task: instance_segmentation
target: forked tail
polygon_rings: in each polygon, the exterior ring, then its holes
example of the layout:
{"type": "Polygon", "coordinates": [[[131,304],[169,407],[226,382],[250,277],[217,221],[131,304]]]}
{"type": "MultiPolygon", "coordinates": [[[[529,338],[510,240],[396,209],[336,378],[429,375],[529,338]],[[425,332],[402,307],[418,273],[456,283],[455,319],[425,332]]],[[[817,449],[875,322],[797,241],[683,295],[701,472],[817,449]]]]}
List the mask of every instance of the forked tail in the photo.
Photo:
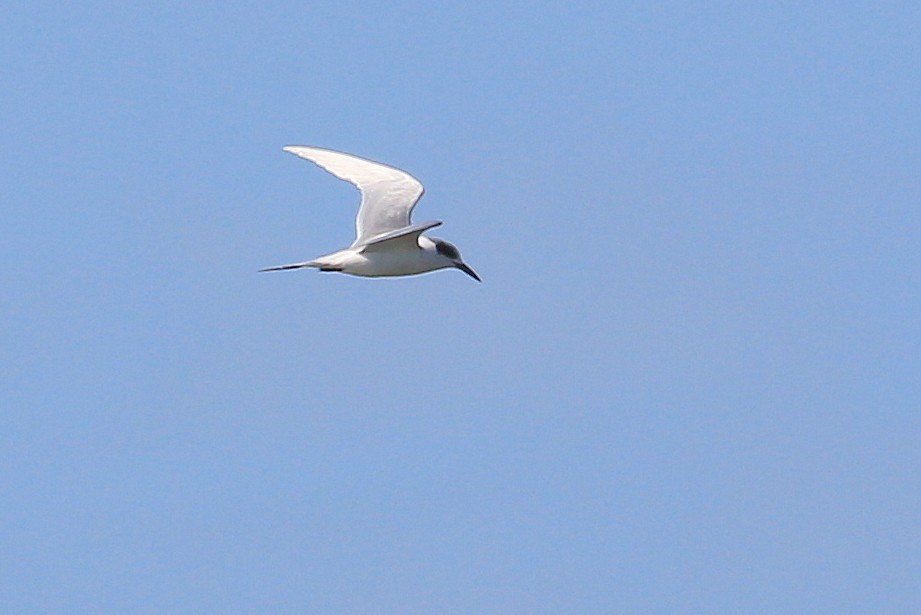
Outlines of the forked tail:
{"type": "Polygon", "coordinates": [[[287,270],[297,269],[301,268],[310,267],[314,267],[318,268],[322,266],[315,261],[307,261],[305,262],[297,263],[260,269],[259,272],[263,272],[287,270]]]}

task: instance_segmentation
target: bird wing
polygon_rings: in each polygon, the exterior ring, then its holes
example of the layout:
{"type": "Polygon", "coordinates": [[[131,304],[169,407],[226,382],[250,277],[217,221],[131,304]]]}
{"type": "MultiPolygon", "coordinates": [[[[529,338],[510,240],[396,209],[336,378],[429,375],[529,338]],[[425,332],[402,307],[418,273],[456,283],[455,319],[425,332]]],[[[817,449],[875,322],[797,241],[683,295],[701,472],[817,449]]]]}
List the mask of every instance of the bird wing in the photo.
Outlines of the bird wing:
{"type": "Polygon", "coordinates": [[[398,248],[394,244],[405,242],[410,246],[418,248],[418,238],[421,233],[427,230],[441,225],[442,221],[429,221],[411,225],[373,237],[364,243],[363,252],[371,252],[393,248],[398,248]]]}
{"type": "Polygon", "coordinates": [[[347,154],[321,148],[298,146],[287,146],[284,150],[314,163],[331,174],[356,186],[361,194],[361,202],[356,219],[356,239],[352,247],[363,245],[369,240],[385,233],[409,227],[411,211],[424,191],[422,184],[406,172],[375,162],[347,154]]]}

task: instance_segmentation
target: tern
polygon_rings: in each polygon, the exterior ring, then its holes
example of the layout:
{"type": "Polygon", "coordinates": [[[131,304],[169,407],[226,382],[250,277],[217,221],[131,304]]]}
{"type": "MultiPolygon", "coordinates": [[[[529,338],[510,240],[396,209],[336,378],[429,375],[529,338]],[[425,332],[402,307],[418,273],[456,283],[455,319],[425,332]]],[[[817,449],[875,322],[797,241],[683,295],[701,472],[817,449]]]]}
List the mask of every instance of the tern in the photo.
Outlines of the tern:
{"type": "Polygon", "coordinates": [[[362,196],[356,220],[356,239],[349,247],[308,261],[262,269],[263,272],[307,268],[314,268],[327,272],[336,272],[365,277],[390,277],[415,275],[447,268],[456,268],[480,282],[477,273],[463,261],[457,248],[447,241],[423,235],[425,231],[441,225],[441,220],[411,224],[411,212],[424,191],[423,185],[415,178],[404,171],[376,162],[345,153],[316,147],[288,146],[283,150],[313,163],[338,178],[356,186],[362,196]]]}

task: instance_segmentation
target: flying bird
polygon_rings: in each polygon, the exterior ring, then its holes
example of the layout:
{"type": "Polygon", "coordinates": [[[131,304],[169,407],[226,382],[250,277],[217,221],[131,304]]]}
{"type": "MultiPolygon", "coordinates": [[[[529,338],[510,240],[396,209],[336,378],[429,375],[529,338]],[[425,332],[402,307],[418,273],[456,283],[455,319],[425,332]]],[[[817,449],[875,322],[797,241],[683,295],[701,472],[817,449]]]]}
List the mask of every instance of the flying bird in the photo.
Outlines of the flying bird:
{"type": "Polygon", "coordinates": [[[365,277],[386,277],[414,275],[449,268],[456,268],[480,282],[477,273],[463,261],[457,247],[446,241],[422,234],[426,231],[441,225],[441,220],[411,224],[411,212],[424,191],[423,184],[404,171],[352,155],[322,148],[299,146],[287,146],[285,151],[312,162],[333,175],[356,186],[361,194],[361,200],[356,220],[356,239],[349,247],[308,261],[262,269],[268,271],[310,268],[365,277]]]}

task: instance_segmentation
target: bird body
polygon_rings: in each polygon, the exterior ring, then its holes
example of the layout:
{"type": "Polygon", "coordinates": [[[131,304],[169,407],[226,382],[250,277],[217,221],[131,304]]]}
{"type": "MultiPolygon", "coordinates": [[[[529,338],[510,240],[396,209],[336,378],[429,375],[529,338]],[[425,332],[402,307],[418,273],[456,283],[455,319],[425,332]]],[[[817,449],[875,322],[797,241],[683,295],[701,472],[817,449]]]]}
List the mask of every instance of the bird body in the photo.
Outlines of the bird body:
{"type": "Polygon", "coordinates": [[[414,275],[447,268],[458,268],[480,282],[478,275],[463,262],[456,247],[445,241],[423,235],[425,231],[441,225],[440,220],[413,224],[410,220],[411,212],[424,190],[422,184],[408,173],[388,166],[348,154],[320,148],[297,146],[288,146],[284,150],[314,163],[335,176],[356,185],[361,194],[361,202],[356,219],[356,239],[350,247],[304,262],[267,268],[260,271],[272,271],[305,268],[316,268],[322,271],[334,271],[362,277],[390,277],[414,275]]]}
{"type": "Polygon", "coordinates": [[[373,250],[348,248],[314,259],[311,266],[328,271],[339,271],[363,277],[391,277],[415,275],[449,267],[451,264],[437,253],[434,242],[425,236],[418,236],[418,248],[415,252],[407,250],[373,250]]]}

